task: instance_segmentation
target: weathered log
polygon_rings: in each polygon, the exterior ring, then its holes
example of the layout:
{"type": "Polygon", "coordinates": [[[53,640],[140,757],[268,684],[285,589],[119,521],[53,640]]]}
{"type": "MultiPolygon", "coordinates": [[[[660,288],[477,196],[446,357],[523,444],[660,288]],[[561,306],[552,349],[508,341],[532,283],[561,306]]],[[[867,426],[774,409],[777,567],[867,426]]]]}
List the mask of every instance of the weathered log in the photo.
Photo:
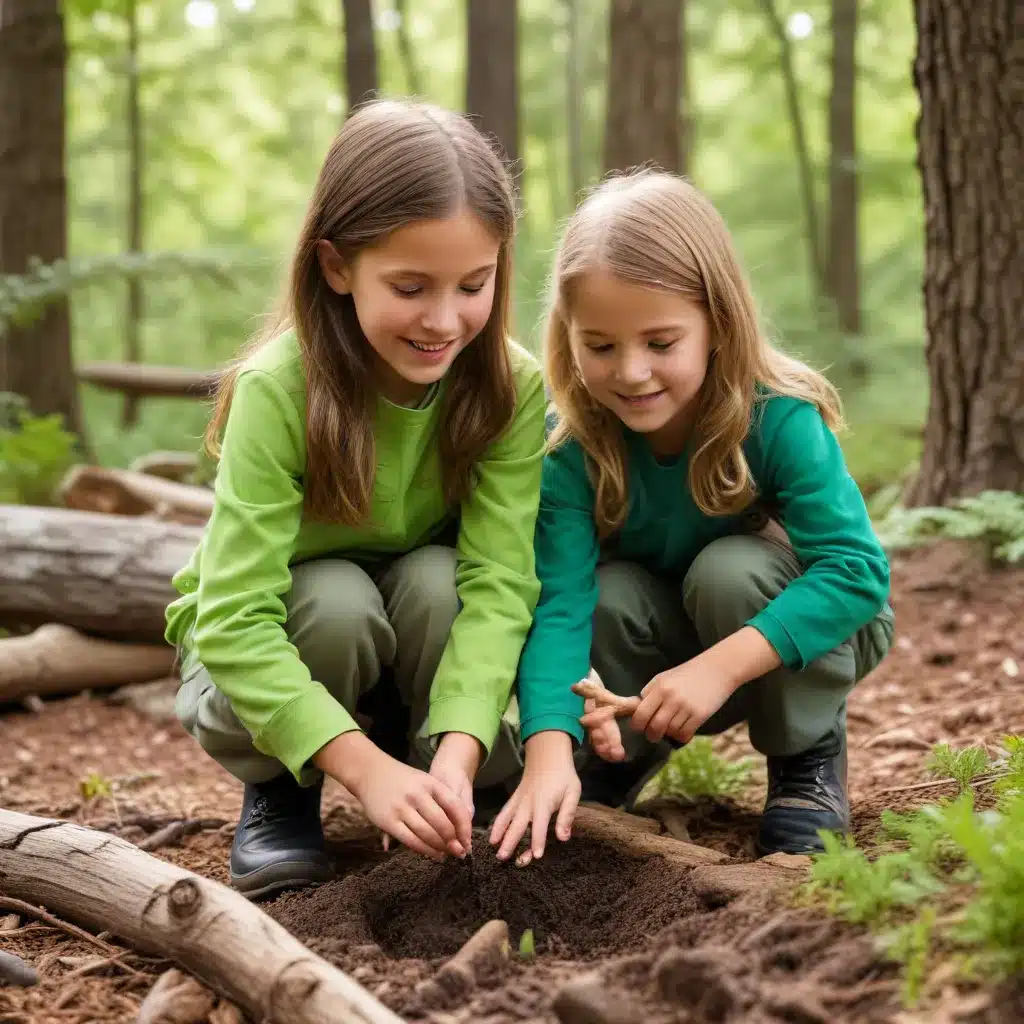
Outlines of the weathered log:
{"type": "Polygon", "coordinates": [[[118,686],[169,676],[173,668],[174,650],[166,645],[125,643],[87,636],[68,626],[49,622],[26,635],[0,640],[0,702],[17,700],[29,695],[49,695],[118,686]]]}
{"type": "Polygon", "coordinates": [[[84,364],[76,369],[76,376],[81,381],[91,383],[99,387],[139,398],[150,397],[171,397],[201,399],[209,398],[215,391],[223,371],[213,370],[198,370],[179,367],[117,362],[110,361],[84,364]]]}
{"type": "Polygon", "coordinates": [[[180,481],[198,469],[200,459],[196,453],[186,451],[158,450],[141,455],[132,461],[129,468],[133,471],[161,477],[165,479],[180,481]]]}
{"type": "Polygon", "coordinates": [[[130,516],[146,515],[196,525],[204,524],[212,512],[214,497],[212,490],[134,471],[89,465],[79,465],[70,469],[62,481],[59,494],[65,506],[72,509],[130,516]]]}
{"type": "Polygon", "coordinates": [[[202,534],[201,528],[140,517],[115,516],[71,510],[0,504],[0,624],[34,624],[56,621],[104,636],[159,643],[163,639],[165,606],[177,596],[169,580],[187,562],[202,534]]]}
{"type": "Polygon", "coordinates": [[[0,872],[5,893],[48,906],[53,912],[124,939],[134,947],[170,959],[258,1020],[288,1024],[401,1024],[401,1019],[343,972],[313,953],[256,905],[225,886],[146,854],[127,842],[77,824],[0,809],[0,872]]]}

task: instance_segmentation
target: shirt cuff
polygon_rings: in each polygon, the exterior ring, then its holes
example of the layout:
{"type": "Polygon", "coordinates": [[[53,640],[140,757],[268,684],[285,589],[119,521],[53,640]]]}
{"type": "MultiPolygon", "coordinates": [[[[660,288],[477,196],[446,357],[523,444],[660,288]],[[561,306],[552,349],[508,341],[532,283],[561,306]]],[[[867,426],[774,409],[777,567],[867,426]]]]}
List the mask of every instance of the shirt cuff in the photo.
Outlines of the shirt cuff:
{"type": "Polygon", "coordinates": [[[462,695],[441,698],[431,702],[428,715],[428,731],[432,744],[436,745],[436,737],[449,732],[460,732],[474,736],[484,747],[489,755],[501,724],[501,717],[491,703],[481,699],[462,695]]]}
{"type": "Polygon", "coordinates": [[[786,627],[768,609],[764,609],[745,624],[758,630],[776,650],[784,667],[793,670],[799,670],[805,668],[805,661],[800,651],[786,627]]]}
{"type": "Polygon", "coordinates": [[[567,733],[573,738],[577,745],[582,745],[584,738],[584,730],[577,717],[561,713],[553,712],[536,716],[522,722],[521,729],[521,739],[523,743],[531,736],[541,731],[554,730],[567,733]]]}

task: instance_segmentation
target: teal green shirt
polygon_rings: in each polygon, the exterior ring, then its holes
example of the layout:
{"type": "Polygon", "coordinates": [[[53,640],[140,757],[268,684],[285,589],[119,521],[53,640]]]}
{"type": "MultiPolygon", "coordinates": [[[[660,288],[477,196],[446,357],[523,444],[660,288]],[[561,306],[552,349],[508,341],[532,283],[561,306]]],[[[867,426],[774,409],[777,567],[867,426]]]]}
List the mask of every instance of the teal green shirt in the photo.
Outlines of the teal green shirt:
{"type": "MultiPolygon", "coordinates": [[[[688,486],[688,451],[670,464],[658,463],[643,436],[626,431],[629,508],[625,525],[606,545],[599,545],[594,520],[594,494],[580,445],[571,439],[545,457],[536,538],[536,566],[542,589],[533,624],[522,655],[517,684],[523,740],[541,730],[562,730],[582,741],[582,701],[569,688],[589,672],[593,615],[597,601],[596,567],[600,558],[632,560],[655,572],[681,580],[698,553],[716,538],[745,531],[742,516],[708,517],[696,507],[688,486]]],[[[777,395],[760,402],[743,448],[761,500],[777,514],[805,571],[748,623],[766,636],[786,666],[798,670],[848,639],[882,609],[889,593],[889,568],[856,483],[848,473],[839,443],[812,404],[777,395]]]]}
{"type": "Polygon", "coordinates": [[[474,735],[489,751],[505,711],[539,591],[533,545],[544,444],[545,399],[539,365],[524,349],[510,343],[518,398],[514,419],[477,464],[474,487],[460,509],[446,508],[436,433],[445,383],[418,408],[399,407],[379,397],[375,413],[376,470],[369,517],[360,526],[314,523],[303,516],[306,393],[303,366],[295,336],[289,332],[257,351],[239,375],[224,436],[215,487],[215,505],[200,546],[172,582],[182,596],[168,607],[166,638],[201,662],[262,751],[279,759],[297,776],[309,758],[331,738],[358,727],[352,717],[309,672],[285,634],[285,596],[291,588],[291,564],[325,556],[371,560],[405,553],[427,544],[456,517],[458,521],[456,587],[461,605],[431,688],[428,724],[432,736],[453,730],[474,735]]]}

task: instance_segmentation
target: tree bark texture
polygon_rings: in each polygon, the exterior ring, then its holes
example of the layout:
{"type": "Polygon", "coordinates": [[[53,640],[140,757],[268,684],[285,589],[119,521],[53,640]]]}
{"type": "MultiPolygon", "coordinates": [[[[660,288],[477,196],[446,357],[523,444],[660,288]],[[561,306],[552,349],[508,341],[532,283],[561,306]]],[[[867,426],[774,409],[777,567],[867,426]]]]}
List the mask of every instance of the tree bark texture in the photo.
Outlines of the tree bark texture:
{"type": "Polygon", "coordinates": [[[829,218],[825,275],[826,288],[835,305],[839,326],[844,332],[855,334],[861,331],[859,264],[859,182],[856,140],[856,53],[858,0],[832,0],[832,84],[829,105],[830,162],[829,167],[829,218]]]}
{"type": "Polygon", "coordinates": [[[467,65],[465,109],[474,119],[480,129],[495,138],[508,162],[515,163],[519,157],[518,64],[518,0],[467,0],[467,65]]]}
{"type": "Polygon", "coordinates": [[[0,505],[0,623],[60,622],[98,635],[159,643],[163,640],[165,608],[177,595],[170,578],[187,563],[202,534],[202,528],[147,518],[28,506],[0,505]]]}
{"type": "Polygon", "coordinates": [[[611,0],[609,26],[609,65],[604,160],[606,170],[623,170],[649,161],[666,170],[678,172],[682,170],[682,149],[680,103],[682,84],[682,3],[678,0],[611,0]]]}
{"type": "MultiPolygon", "coordinates": [[[[129,0],[126,17],[128,33],[126,93],[126,117],[128,133],[128,249],[130,253],[141,253],[143,244],[143,167],[139,59],[139,24],[137,0],[129,0]]],[[[125,360],[134,363],[141,362],[141,329],[143,313],[143,283],[137,275],[129,277],[125,326],[125,360]]],[[[139,416],[139,397],[130,393],[125,393],[121,425],[128,428],[137,425],[139,416]]]]}
{"type": "MultiPolygon", "coordinates": [[[[66,212],[64,78],[66,50],[59,0],[1,0],[0,5],[0,274],[25,274],[33,257],[47,264],[66,257],[66,212]]],[[[69,429],[80,432],[79,411],[72,359],[68,304],[65,299],[51,304],[44,315],[28,327],[14,328],[0,338],[0,389],[25,395],[36,414],[61,413],[69,429]]]]}
{"type": "Polygon", "coordinates": [[[913,72],[922,107],[917,132],[925,208],[926,263],[924,288],[930,397],[920,473],[907,498],[913,505],[935,505],[990,489],[1024,491],[1024,134],[1024,5],[1018,0],[916,0],[918,47],[913,72]]]}
{"type": "Polygon", "coordinates": [[[402,1024],[401,1019],[346,974],[311,951],[256,905],[224,885],[165,862],[114,836],[73,823],[0,810],[0,870],[4,894],[40,906],[86,927],[116,935],[141,950],[168,957],[246,1011],[252,1020],[278,1024],[402,1024]]]}
{"type": "Polygon", "coordinates": [[[345,65],[346,101],[349,108],[373,96],[378,90],[377,54],[376,50],[373,19],[372,0],[343,0],[343,9],[345,40],[345,65]]]}

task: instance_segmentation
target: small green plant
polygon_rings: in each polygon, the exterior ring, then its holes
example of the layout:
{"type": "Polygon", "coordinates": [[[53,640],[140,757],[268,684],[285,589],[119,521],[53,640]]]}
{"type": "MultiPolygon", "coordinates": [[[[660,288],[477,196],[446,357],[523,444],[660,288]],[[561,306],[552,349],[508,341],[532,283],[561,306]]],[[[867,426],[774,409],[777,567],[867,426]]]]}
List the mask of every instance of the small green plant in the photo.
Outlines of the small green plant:
{"type": "Polygon", "coordinates": [[[79,781],[79,792],[84,800],[89,801],[103,797],[113,797],[113,785],[109,779],[98,773],[93,771],[79,781]]]}
{"type": "Polygon", "coordinates": [[[7,392],[0,392],[0,502],[12,504],[48,505],[53,502],[58,485],[68,469],[77,459],[77,437],[66,430],[60,415],[36,416],[32,415],[23,397],[7,392]]]}
{"type": "Polygon", "coordinates": [[[535,942],[534,933],[532,928],[527,928],[522,934],[519,942],[518,951],[520,959],[527,960],[531,960],[535,955],[535,942]]]}
{"type": "Polygon", "coordinates": [[[1024,558],[1024,494],[1005,491],[984,491],[978,495],[961,499],[948,507],[892,508],[878,524],[877,531],[882,544],[892,550],[917,546],[935,539],[948,538],[974,541],[981,545],[991,563],[1014,563],[1024,558]]]}
{"type": "Polygon", "coordinates": [[[955,956],[962,970],[976,976],[999,979],[1024,971],[1024,738],[1008,735],[1003,742],[1005,756],[993,761],[978,747],[956,752],[944,744],[934,748],[930,765],[935,774],[955,780],[962,788],[959,796],[906,814],[884,813],[882,818],[884,846],[870,854],[848,839],[825,834],[825,852],[815,858],[803,896],[849,921],[867,925],[879,935],[885,953],[903,966],[904,1002],[915,1006],[925,989],[933,949],[940,946],[955,956]],[[996,809],[977,810],[972,784],[987,773],[1001,794],[996,809]]]}
{"type": "Polygon", "coordinates": [[[948,778],[958,783],[961,792],[967,791],[974,780],[984,775],[992,767],[987,753],[983,748],[970,747],[957,751],[953,750],[947,743],[941,743],[934,748],[928,766],[930,772],[940,778],[948,778]]]}
{"type": "Polygon", "coordinates": [[[752,762],[748,759],[729,761],[714,752],[711,738],[699,735],[682,747],[672,752],[657,779],[657,791],[663,795],[671,795],[688,802],[693,802],[700,798],[720,798],[738,795],[750,781],[752,762]]]}

